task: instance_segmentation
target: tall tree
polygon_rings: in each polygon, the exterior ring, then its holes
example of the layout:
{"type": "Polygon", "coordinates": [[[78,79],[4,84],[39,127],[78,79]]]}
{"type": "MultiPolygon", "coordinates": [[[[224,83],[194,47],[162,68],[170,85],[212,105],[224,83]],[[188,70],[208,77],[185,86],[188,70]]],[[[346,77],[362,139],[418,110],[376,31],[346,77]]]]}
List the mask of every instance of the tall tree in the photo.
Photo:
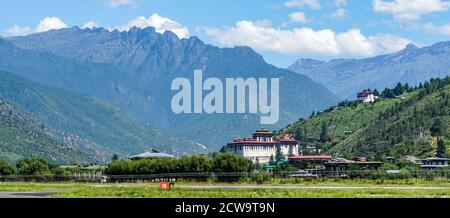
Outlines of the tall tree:
{"type": "Polygon", "coordinates": [[[439,157],[446,157],[447,155],[447,148],[445,144],[445,142],[441,137],[438,141],[437,148],[437,152],[436,156],[439,157]]]}
{"type": "Polygon", "coordinates": [[[329,140],[328,131],[328,127],[325,122],[323,124],[322,122],[321,131],[320,138],[320,142],[325,143],[329,140]]]}
{"type": "Polygon", "coordinates": [[[380,96],[380,94],[378,90],[376,88],[373,92],[374,96],[380,96]]]}
{"type": "Polygon", "coordinates": [[[438,119],[435,120],[431,128],[430,129],[431,135],[435,137],[440,136],[444,136],[445,132],[445,125],[442,121],[442,120],[438,118],[438,119]]]}
{"type": "Polygon", "coordinates": [[[113,154],[112,158],[111,159],[112,161],[116,161],[120,159],[120,158],[118,154],[113,154]]]}

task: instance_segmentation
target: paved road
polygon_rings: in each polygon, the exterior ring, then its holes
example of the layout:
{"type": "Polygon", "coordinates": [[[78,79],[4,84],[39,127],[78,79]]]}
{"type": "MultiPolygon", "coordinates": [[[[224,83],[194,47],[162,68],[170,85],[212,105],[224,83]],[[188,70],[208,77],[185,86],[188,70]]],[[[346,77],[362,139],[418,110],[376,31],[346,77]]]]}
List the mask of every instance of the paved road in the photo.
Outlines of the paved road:
{"type": "Polygon", "coordinates": [[[47,192],[0,192],[0,198],[49,198],[49,193],[47,192]]]}

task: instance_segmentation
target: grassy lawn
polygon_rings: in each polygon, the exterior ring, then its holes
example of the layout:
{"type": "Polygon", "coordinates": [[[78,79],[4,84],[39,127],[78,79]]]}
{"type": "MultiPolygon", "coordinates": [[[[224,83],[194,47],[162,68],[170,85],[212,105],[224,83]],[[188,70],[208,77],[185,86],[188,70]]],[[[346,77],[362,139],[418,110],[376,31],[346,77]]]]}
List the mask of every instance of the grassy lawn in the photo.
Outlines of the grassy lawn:
{"type": "MultiPolygon", "coordinates": [[[[389,189],[382,188],[384,185],[379,186],[375,185],[365,184],[368,188],[359,189],[345,188],[341,189],[335,188],[326,189],[322,188],[300,189],[266,189],[258,188],[233,190],[225,189],[195,189],[179,186],[198,185],[212,185],[205,183],[177,183],[177,188],[170,190],[159,190],[155,183],[110,184],[64,183],[0,183],[0,191],[18,192],[23,191],[48,191],[52,197],[73,198],[450,198],[450,186],[445,186],[432,182],[426,186],[424,183],[417,185],[418,189],[403,189],[399,188],[389,189]],[[436,187],[443,187],[440,189],[419,189],[423,186],[436,187]]],[[[304,186],[334,186],[339,187],[336,183],[329,182],[321,185],[313,184],[309,184],[304,186]]],[[[356,184],[348,184],[347,182],[346,186],[359,186],[356,184]]],[[[340,188],[344,185],[340,182],[340,188]]]]}
{"type": "MultiPolygon", "coordinates": [[[[344,186],[431,186],[446,187],[450,188],[450,181],[446,181],[446,179],[427,180],[421,179],[408,179],[390,180],[386,180],[378,179],[380,180],[368,179],[342,180],[336,179],[308,180],[300,179],[299,181],[294,179],[281,179],[277,178],[270,181],[265,182],[259,185],[280,186],[344,186]]],[[[230,185],[230,183],[206,182],[192,182],[178,181],[177,184],[182,185],[230,185]]],[[[249,185],[255,185],[255,182],[242,182],[231,183],[233,185],[240,185],[244,186],[249,185]]]]}

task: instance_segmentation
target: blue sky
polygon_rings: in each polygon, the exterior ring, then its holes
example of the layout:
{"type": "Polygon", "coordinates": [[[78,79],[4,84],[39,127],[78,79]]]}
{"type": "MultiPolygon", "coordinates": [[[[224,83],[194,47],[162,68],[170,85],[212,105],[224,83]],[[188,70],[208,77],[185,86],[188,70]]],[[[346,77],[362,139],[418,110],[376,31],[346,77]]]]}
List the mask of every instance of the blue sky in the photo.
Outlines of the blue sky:
{"type": "Polygon", "coordinates": [[[0,4],[0,35],[6,37],[10,36],[31,34],[48,30],[74,26],[88,27],[99,26],[114,29],[126,30],[134,25],[141,27],[156,26],[159,31],[171,30],[181,37],[197,36],[205,42],[223,47],[230,47],[238,45],[248,45],[261,53],[268,62],[277,66],[286,67],[299,58],[313,58],[325,60],[337,58],[360,58],[393,52],[401,49],[407,44],[412,42],[419,46],[426,46],[439,41],[450,40],[450,1],[446,0],[265,0],[102,0],[42,0],[38,1],[20,0],[2,0],[0,4]]]}

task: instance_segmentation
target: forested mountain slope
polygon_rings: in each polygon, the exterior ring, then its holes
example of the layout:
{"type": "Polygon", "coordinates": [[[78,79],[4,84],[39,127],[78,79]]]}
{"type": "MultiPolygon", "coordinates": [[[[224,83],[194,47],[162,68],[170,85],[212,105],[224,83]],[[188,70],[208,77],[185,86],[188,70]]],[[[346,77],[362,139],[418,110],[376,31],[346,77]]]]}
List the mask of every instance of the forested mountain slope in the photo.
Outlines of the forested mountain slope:
{"type": "MultiPolygon", "coordinates": [[[[330,109],[306,120],[303,119],[285,128],[281,132],[294,134],[296,138],[302,141],[303,146],[316,146],[324,149],[326,153],[347,157],[362,156],[369,156],[381,158],[388,156],[398,156],[411,155],[424,156],[435,155],[437,138],[443,139],[448,146],[450,134],[449,130],[450,118],[450,77],[444,79],[434,79],[414,89],[403,86],[399,89],[401,94],[393,98],[383,98],[372,104],[360,104],[352,102],[343,102],[338,107],[330,109]]],[[[384,95],[395,91],[391,90],[383,92],[384,95]]]]}

